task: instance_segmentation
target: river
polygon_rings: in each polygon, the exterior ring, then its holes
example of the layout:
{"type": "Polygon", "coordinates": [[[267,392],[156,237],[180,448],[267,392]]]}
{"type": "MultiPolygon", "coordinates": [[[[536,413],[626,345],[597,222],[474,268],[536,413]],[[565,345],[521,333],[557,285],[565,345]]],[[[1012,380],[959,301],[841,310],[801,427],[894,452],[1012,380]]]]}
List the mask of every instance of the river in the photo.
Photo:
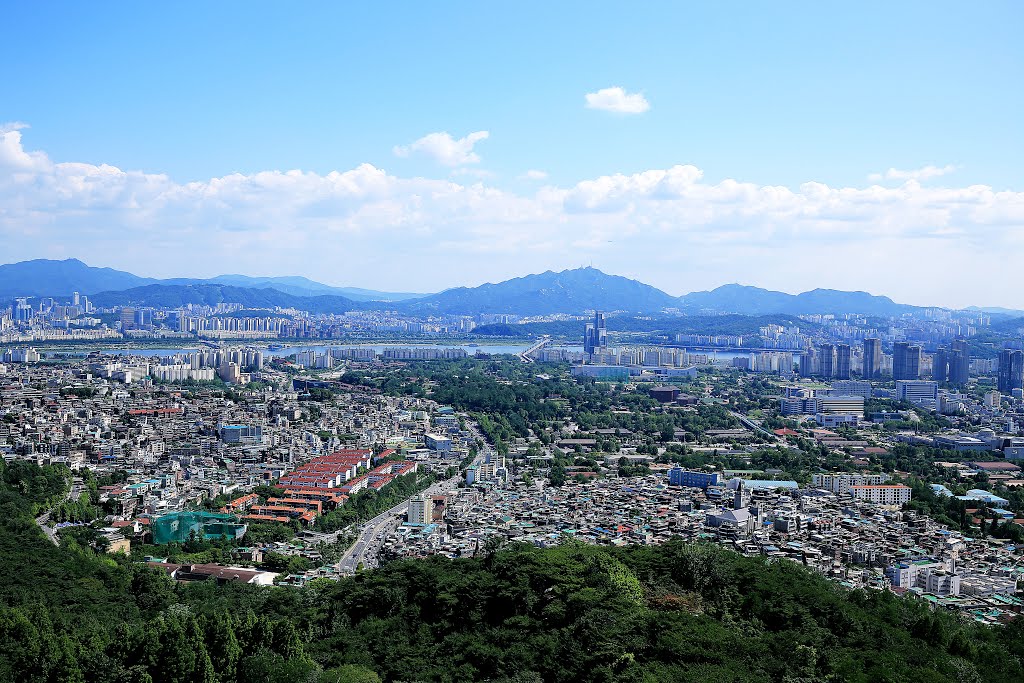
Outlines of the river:
{"type": "MultiPolygon", "coordinates": [[[[498,355],[516,355],[529,348],[530,343],[509,344],[443,343],[433,344],[391,343],[348,344],[294,344],[271,350],[266,343],[250,344],[262,349],[266,357],[286,357],[302,351],[312,350],[321,353],[329,349],[373,349],[375,353],[382,354],[387,348],[429,348],[433,349],[454,348],[461,348],[471,355],[478,353],[498,355]]],[[[145,348],[118,348],[86,350],[56,350],[47,352],[48,355],[83,357],[92,351],[110,355],[126,355],[146,357],[163,357],[186,354],[198,350],[211,350],[206,347],[189,347],[145,348]]],[[[750,356],[749,352],[729,351],[690,351],[695,354],[706,354],[720,363],[728,363],[733,358],[750,356]]],[[[582,345],[550,345],[548,349],[558,349],[574,352],[582,352],[582,345]]],[[[226,342],[225,347],[246,345],[240,340],[234,344],[226,342]]]]}

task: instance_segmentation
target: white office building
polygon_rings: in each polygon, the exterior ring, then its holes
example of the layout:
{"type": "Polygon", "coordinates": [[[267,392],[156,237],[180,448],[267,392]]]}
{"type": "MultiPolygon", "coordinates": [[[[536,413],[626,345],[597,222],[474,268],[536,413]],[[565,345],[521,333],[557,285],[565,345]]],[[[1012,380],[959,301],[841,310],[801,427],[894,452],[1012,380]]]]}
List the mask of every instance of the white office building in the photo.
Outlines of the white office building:
{"type": "Polygon", "coordinates": [[[884,473],[874,474],[850,473],[820,473],[812,475],[812,483],[814,487],[824,489],[839,494],[850,493],[851,486],[876,486],[884,484],[890,480],[890,476],[884,473]]]}
{"type": "Polygon", "coordinates": [[[864,415],[864,405],[865,401],[863,396],[850,396],[834,395],[832,396],[824,396],[815,398],[816,408],[815,413],[830,414],[845,414],[854,415],[862,419],[864,415]]]}
{"type": "Polygon", "coordinates": [[[898,380],[896,383],[896,400],[901,401],[905,401],[916,404],[924,404],[936,402],[938,397],[938,387],[937,382],[933,381],[919,380],[898,380]]]}
{"type": "Polygon", "coordinates": [[[871,397],[872,393],[871,382],[860,380],[837,380],[832,383],[831,389],[836,395],[861,396],[866,399],[871,397]]]}
{"type": "Polygon", "coordinates": [[[868,501],[879,505],[894,506],[901,506],[911,500],[911,488],[901,484],[894,485],[850,485],[850,492],[856,499],[868,501]]]}

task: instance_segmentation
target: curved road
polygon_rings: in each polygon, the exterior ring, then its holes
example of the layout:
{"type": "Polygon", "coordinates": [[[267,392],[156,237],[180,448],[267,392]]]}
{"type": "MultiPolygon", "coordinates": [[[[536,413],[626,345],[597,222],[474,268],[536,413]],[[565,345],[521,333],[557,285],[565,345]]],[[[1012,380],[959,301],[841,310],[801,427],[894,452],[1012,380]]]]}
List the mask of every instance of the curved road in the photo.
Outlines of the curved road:
{"type": "MultiPolygon", "coordinates": [[[[57,530],[49,524],[51,512],[49,510],[34,519],[39,527],[54,545],[59,545],[59,540],[57,536],[57,530]]],[[[80,496],[84,489],[79,482],[73,479],[69,490],[64,497],[64,501],[75,500],[80,496]]]]}

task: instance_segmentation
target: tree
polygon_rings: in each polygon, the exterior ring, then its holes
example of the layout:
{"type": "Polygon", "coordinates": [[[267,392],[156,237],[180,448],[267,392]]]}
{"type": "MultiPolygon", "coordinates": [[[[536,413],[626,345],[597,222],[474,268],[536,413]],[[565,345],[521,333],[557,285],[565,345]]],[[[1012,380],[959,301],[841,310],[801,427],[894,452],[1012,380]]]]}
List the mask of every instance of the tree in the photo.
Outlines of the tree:
{"type": "Polygon", "coordinates": [[[234,626],[229,615],[224,613],[217,613],[205,619],[205,639],[207,643],[213,668],[221,681],[232,681],[236,680],[239,662],[242,656],[242,650],[234,631],[234,626]]]}
{"type": "Polygon", "coordinates": [[[337,668],[324,671],[320,679],[320,683],[381,683],[382,680],[378,674],[371,669],[359,665],[349,664],[337,668]]]}
{"type": "Polygon", "coordinates": [[[550,468],[549,477],[550,485],[559,487],[564,485],[566,480],[566,469],[561,463],[556,461],[550,468]]]}

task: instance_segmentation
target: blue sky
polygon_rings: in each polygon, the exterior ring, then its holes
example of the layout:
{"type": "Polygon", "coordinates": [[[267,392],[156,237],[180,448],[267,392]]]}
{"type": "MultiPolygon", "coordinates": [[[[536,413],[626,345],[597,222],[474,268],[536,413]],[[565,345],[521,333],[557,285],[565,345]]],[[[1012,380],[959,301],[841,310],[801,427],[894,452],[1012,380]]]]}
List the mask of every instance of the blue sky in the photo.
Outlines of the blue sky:
{"type": "Polygon", "coordinates": [[[1024,48],[1018,36],[1024,13],[1020,3],[654,3],[642,5],[591,3],[397,3],[389,5],[214,3],[145,6],[24,3],[6,7],[0,58],[9,67],[0,86],[0,125],[6,126],[9,178],[5,184],[0,156],[0,229],[11,259],[68,256],[151,275],[210,275],[226,271],[304,275],[340,284],[421,291],[588,263],[680,293],[736,281],[792,291],[820,286],[871,289],[912,303],[1023,305],[1007,292],[1022,285],[1011,273],[994,287],[965,285],[962,276],[987,276],[987,259],[1024,254],[1021,242],[1024,48]],[[631,114],[586,107],[585,95],[616,87],[646,103],[631,114]],[[669,175],[683,184],[666,190],[648,173],[691,165],[703,173],[669,175]],[[962,271],[940,284],[929,270],[936,261],[962,271]],[[909,253],[922,262],[908,277],[894,275],[909,253]],[[881,246],[905,257],[863,262],[881,246]],[[448,132],[453,142],[486,131],[461,147],[428,135],[448,132]],[[301,168],[303,179],[259,175],[301,168]],[[25,178],[29,153],[45,156],[25,178]],[[356,173],[335,184],[330,173],[356,173]],[[863,194],[876,183],[889,194],[863,194]],[[343,274],[326,260],[349,263],[343,274]],[[795,195],[777,198],[776,186],[795,195]]]}

